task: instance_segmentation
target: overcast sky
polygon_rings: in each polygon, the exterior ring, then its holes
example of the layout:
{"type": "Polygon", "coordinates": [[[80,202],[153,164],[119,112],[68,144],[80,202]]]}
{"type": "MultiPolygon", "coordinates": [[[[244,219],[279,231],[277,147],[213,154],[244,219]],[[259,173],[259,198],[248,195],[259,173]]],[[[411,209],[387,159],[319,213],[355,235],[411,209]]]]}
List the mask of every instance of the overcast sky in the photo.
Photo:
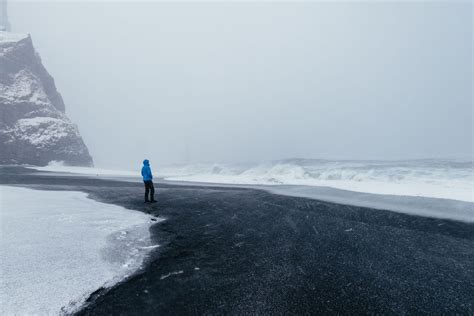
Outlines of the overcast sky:
{"type": "Polygon", "coordinates": [[[30,33],[36,48],[65,100],[67,114],[76,123],[98,166],[130,168],[147,158],[158,164],[189,161],[228,162],[273,160],[292,157],[321,158],[391,159],[437,157],[471,157],[473,145],[472,56],[472,2],[326,3],[218,3],[54,2],[9,2],[9,13],[13,31],[30,33]]]}

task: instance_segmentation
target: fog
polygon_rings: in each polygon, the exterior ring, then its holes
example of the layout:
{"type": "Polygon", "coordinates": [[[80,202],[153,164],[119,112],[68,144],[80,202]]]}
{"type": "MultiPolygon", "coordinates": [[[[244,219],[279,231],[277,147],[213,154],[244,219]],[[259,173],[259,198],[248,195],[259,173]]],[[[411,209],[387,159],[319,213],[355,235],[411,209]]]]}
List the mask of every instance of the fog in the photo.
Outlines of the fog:
{"type": "Polygon", "coordinates": [[[119,168],[137,167],[144,157],[161,164],[204,161],[212,162],[264,161],[295,157],[345,159],[397,159],[438,157],[472,157],[473,140],[472,103],[472,2],[334,3],[254,3],[52,2],[9,2],[9,18],[14,32],[30,33],[36,48],[64,98],[68,116],[77,124],[97,166],[119,168]]]}

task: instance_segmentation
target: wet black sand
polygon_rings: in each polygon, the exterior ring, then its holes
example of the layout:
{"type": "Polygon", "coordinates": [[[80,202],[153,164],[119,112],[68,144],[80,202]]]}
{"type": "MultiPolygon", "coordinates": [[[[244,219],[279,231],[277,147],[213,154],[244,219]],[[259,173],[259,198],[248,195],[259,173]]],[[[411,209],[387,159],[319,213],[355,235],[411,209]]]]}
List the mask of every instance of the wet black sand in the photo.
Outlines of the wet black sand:
{"type": "Polygon", "coordinates": [[[169,315],[262,314],[266,315],[347,314],[474,314],[474,225],[446,220],[431,219],[360,207],[347,206],[307,199],[275,195],[252,189],[191,186],[162,184],[156,184],[158,204],[143,204],[141,183],[121,182],[86,177],[33,175],[21,168],[1,168],[0,183],[43,189],[84,191],[97,200],[163,217],[167,220],[151,227],[152,239],[161,245],[154,253],[143,271],[109,290],[100,290],[92,296],[80,315],[169,315]]]}

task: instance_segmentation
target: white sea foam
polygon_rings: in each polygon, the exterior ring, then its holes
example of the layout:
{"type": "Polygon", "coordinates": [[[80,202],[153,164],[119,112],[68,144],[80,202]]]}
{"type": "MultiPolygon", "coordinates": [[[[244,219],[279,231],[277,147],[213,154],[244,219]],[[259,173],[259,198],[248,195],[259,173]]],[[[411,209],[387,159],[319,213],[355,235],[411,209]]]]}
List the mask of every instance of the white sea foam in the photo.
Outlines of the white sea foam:
{"type": "Polygon", "coordinates": [[[0,315],[24,315],[28,314],[47,315],[72,312],[94,291],[103,286],[107,287],[117,282],[138,269],[152,246],[148,230],[150,225],[157,221],[151,221],[149,216],[139,212],[127,210],[122,207],[101,203],[88,199],[86,193],[62,191],[41,191],[14,187],[0,186],[1,223],[0,254],[1,261],[0,306],[0,315]]]}
{"type": "Polygon", "coordinates": [[[307,198],[330,202],[355,206],[367,207],[375,209],[388,210],[396,212],[426,217],[442,219],[448,219],[470,223],[474,223],[474,203],[449,199],[442,199],[426,197],[374,194],[343,190],[327,187],[311,186],[281,185],[277,186],[274,185],[270,186],[259,186],[255,188],[261,188],[272,193],[282,195],[307,198]]]}
{"type": "Polygon", "coordinates": [[[113,177],[141,177],[140,172],[141,166],[138,166],[137,171],[120,170],[116,170],[99,168],[86,167],[70,166],[65,165],[63,161],[51,161],[47,166],[41,167],[29,167],[29,168],[41,171],[67,173],[82,175],[108,176],[113,177]]]}
{"type": "Polygon", "coordinates": [[[470,202],[474,201],[473,194],[474,174],[472,161],[442,160],[384,161],[338,161],[299,159],[294,159],[258,164],[233,165],[225,164],[213,164],[179,165],[171,166],[160,170],[159,174],[169,180],[235,184],[259,185],[296,185],[328,187],[358,192],[378,194],[427,197],[458,200],[470,202]]]}

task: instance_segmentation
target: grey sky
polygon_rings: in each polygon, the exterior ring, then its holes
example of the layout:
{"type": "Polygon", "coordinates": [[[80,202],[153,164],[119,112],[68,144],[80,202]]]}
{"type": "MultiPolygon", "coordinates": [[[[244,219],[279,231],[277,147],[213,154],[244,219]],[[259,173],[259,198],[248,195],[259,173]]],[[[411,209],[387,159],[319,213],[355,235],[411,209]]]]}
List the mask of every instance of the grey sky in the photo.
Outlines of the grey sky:
{"type": "Polygon", "coordinates": [[[31,33],[35,45],[65,100],[68,115],[77,124],[98,166],[131,168],[146,157],[157,163],[183,162],[188,158],[192,161],[216,161],[225,162],[271,160],[292,157],[389,159],[435,157],[472,157],[472,73],[472,2],[414,3],[184,3],[72,2],[68,3],[16,2],[8,4],[12,31],[31,33]]]}

